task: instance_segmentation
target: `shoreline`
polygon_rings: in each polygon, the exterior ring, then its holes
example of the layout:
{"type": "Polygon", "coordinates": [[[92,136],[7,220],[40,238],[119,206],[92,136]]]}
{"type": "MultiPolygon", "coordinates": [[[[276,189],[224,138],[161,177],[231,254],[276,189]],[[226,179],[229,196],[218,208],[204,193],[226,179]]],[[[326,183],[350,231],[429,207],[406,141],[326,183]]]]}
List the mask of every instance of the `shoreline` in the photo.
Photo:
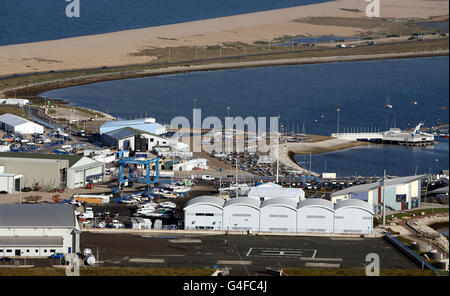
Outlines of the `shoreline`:
{"type": "MultiPolygon", "coordinates": [[[[203,71],[215,71],[235,69],[275,66],[326,63],[381,60],[428,57],[448,56],[449,50],[441,50],[443,51],[399,53],[371,55],[343,56],[291,59],[258,61],[203,65],[193,66],[182,66],[151,70],[133,71],[126,73],[96,74],[96,75],[76,77],[60,80],[53,80],[0,92],[0,94],[10,94],[17,90],[19,97],[27,97],[31,96],[33,100],[41,100],[45,98],[40,95],[46,91],[100,82],[136,78],[188,73],[203,71]]],[[[291,169],[315,176],[319,176],[319,174],[302,167],[295,161],[295,155],[310,154],[308,153],[317,154],[343,150],[366,145],[367,143],[352,141],[347,141],[343,142],[331,137],[326,137],[320,141],[315,141],[311,143],[288,143],[288,148],[282,147],[281,156],[280,160],[282,164],[291,169]]],[[[67,106],[71,103],[63,100],[52,100],[67,106]]],[[[80,106],[76,107],[96,112],[101,112],[80,106]]]]}
{"type": "Polygon", "coordinates": [[[380,18],[372,19],[366,17],[365,11],[367,4],[364,0],[336,0],[327,2],[216,18],[100,34],[75,37],[49,41],[0,46],[0,75],[10,75],[17,73],[59,71],[70,69],[84,69],[92,67],[119,66],[149,62],[160,59],[167,55],[167,49],[182,48],[191,50],[186,55],[193,56],[192,49],[213,47],[234,48],[236,44],[249,46],[280,40],[287,36],[292,37],[300,36],[309,37],[329,35],[345,37],[367,35],[379,37],[381,33],[402,35],[407,38],[414,32],[427,31],[416,26],[418,21],[430,21],[437,18],[448,18],[449,1],[429,0],[381,0],[380,18]]]}
{"type": "MultiPolygon", "coordinates": [[[[299,65],[349,62],[386,60],[412,58],[437,57],[449,55],[449,49],[442,50],[414,52],[392,53],[340,56],[301,58],[291,58],[271,60],[262,60],[243,62],[215,63],[200,65],[175,66],[164,68],[133,70],[128,71],[76,76],[64,79],[56,79],[3,90],[0,94],[6,97],[16,96],[20,98],[43,99],[45,98],[39,95],[50,90],[59,89],[88,84],[117,80],[158,76],[189,73],[207,71],[215,71],[263,67],[299,65]]],[[[53,100],[64,103],[69,103],[62,100],[53,100]]]]}
{"type": "MultiPolygon", "coordinates": [[[[410,58],[431,57],[448,56],[450,50],[439,50],[441,51],[419,52],[393,53],[372,55],[340,56],[291,59],[270,60],[230,63],[198,65],[196,66],[181,66],[150,70],[146,69],[139,71],[131,71],[122,73],[97,74],[88,76],[74,77],[68,79],[47,81],[0,92],[0,94],[10,95],[15,92],[18,92],[18,97],[28,97],[33,101],[45,99],[40,95],[46,91],[100,82],[135,78],[179,74],[206,71],[215,71],[235,69],[252,68],[274,66],[311,64],[344,62],[384,60],[410,58]]],[[[295,160],[295,155],[310,154],[318,154],[349,149],[368,144],[355,141],[340,141],[336,138],[326,137],[319,141],[315,141],[308,143],[288,143],[286,148],[282,147],[280,162],[288,168],[310,175],[319,176],[319,174],[302,167],[295,160]]],[[[63,100],[55,100],[49,99],[64,105],[70,105],[70,103],[63,100]]],[[[101,112],[80,106],[76,106],[85,110],[96,112],[101,112]]],[[[106,115],[113,117],[111,114],[106,115]]]]}

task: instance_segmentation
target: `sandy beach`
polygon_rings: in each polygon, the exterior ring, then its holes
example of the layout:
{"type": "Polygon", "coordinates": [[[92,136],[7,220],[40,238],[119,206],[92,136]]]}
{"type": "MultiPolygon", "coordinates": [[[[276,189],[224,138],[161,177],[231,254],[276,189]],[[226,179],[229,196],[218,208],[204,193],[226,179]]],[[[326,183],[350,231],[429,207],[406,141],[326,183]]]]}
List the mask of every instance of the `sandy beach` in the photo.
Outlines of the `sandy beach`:
{"type": "MultiPolygon", "coordinates": [[[[250,44],[260,41],[269,41],[285,36],[319,36],[323,35],[352,36],[369,30],[376,31],[377,27],[366,26],[364,22],[347,21],[350,19],[369,20],[365,15],[366,1],[362,0],[337,0],[330,2],[233,16],[213,19],[110,33],[57,40],[7,46],[0,47],[0,76],[21,73],[108,66],[114,66],[148,62],[157,59],[157,56],[145,55],[138,56],[134,53],[148,49],[188,46],[188,47],[221,45],[228,42],[239,42],[250,44]],[[320,18],[310,23],[309,18],[316,18],[320,18]]],[[[381,18],[406,19],[427,19],[438,16],[448,16],[449,2],[441,0],[382,0],[381,5],[381,18]]]]}

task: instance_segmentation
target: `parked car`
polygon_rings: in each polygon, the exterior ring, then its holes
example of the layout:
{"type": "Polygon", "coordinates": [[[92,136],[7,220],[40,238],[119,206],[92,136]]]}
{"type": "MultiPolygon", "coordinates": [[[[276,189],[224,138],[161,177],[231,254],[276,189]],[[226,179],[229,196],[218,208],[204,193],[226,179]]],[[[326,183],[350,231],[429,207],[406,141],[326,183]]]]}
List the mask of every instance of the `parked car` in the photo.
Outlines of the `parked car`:
{"type": "Polygon", "coordinates": [[[47,258],[52,259],[64,259],[65,257],[63,253],[55,253],[51,255],[47,258]]]}
{"type": "Polygon", "coordinates": [[[0,262],[12,262],[16,259],[13,258],[7,257],[2,257],[1,259],[0,257],[0,262]]]}

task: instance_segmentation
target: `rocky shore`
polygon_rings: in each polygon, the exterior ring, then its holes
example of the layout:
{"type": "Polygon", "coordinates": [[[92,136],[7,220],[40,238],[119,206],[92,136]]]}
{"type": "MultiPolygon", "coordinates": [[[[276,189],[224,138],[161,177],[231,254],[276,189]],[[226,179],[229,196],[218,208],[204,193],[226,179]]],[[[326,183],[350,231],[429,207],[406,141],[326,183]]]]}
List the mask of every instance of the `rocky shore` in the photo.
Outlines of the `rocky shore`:
{"type": "Polygon", "coordinates": [[[449,252],[449,243],[448,238],[428,226],[437,223],[449,222],[449,213],[439,213],[439,214],[428,216],[410,220],[407,222],[408,226],[409,226],[419,233],[424,237],[432,240],[432,242],[440,247],[448,254],[449,252]]]}

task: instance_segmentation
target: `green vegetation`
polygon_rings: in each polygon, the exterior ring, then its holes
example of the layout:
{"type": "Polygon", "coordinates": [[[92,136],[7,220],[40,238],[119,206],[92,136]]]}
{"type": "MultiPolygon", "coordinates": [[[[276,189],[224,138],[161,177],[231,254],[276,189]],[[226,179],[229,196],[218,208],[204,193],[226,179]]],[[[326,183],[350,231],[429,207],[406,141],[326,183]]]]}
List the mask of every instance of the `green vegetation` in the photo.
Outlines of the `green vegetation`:
{"type": "MultiPolygon", "coordinates": [[[[101,267],[97,268],[84,268],[80,270],[80,275],[83,276],[210,276],[214,271],[214,269],[204,268],[126,268],[101,267]]],[[[0,276],[65,276],[65,268],[55,268],[49,267],[47,268],[0,268],[0,276]]]]}
{"type": "Polygon", "coordinates": [[[13,114],[21,117],[25,117],[24,115],[24,111],[23,109],[19,107],[9,106],[1,106],[0,104],[0,115],[7,113],[13,114]]]}
{"type": "MultiPolygon", "coordinates": [[[[287,268],[282,271],[289,276],[365,276],[365,269],[331,269],[309,268],[287,268]]],[[[422,270],[416,269],[412,270],[406,269],[381,269],[380,274],[382,276],[435,276],[434,272],[430,270],[422,270]]]]}
{"type": "Polygon", "coordinates": [[[402,236],[397,236],[396,238],[401,241],[401,242],[409,247],[411,246],[412,240],[409,239],[402,236]]]}
{"type": "MultiPolygon", "coordinates": [[[[421,217],[421,215],[422,211],[425,215],[443,213],[448,213],[450,209],[446,208],[428,208],[426,209],[420,209],[412,210],[405,212],[398,213],[394,214],[386,215],[386,223],[390,223],[392,218],[402,219],[404,217],[414,218],[421,217]],[[415,217],[413,215],[414,213],[415,217]]],[[[382,222],[382,217],[380,217],[376,219],[379,224],[383,223],[382,222]]]]}

